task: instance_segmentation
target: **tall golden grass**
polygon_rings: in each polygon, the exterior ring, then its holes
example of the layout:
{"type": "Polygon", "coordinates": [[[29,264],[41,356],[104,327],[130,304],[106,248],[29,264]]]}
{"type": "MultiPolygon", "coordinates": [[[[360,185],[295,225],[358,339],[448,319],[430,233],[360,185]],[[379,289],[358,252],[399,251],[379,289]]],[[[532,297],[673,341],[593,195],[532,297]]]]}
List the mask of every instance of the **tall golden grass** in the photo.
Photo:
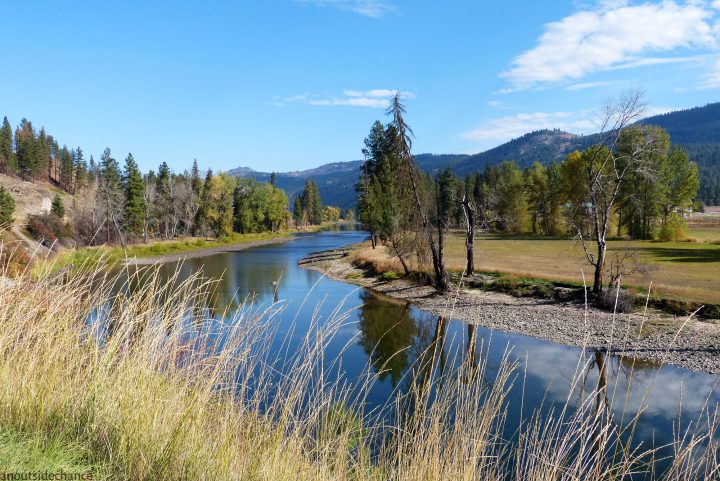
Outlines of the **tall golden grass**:
{"type": "Polygon", "coordinates": [[[406,381],[406,394],[399,395],[381,412],[366,410],[364,400],[375,379],[372,368],[352,383],[337,374],[335,360],[324,357],[325,347],[347,320],[348,310],[338,305],[328,319],[317,316],[295,351],[276,332],[282,305],[259,308],[248,304],[232,312],[211,312],[206,309],[213,283],[198,277],[163,279],[152,266],[130,273],[63,276],[20,277],[0,285],[0,429],[6,432],[38,435],[84,448],[89,462],[101,468],[97,476],[120,480],[225,479],[254,480],[481,480],[628,479],[640,471],[669,480],[718,478],[717,446],[712,428],[678,438],[667,473],[653,473],[655,450],[636,448],[622,438],[603,401],[603,387],[578,408],[533,414],[517,427],[515,440],[506,439],[508,391],[514,382],[522,382],[522,372],[507,357],[491,376],[481,351],[479,363],[461,363],[455,372],[439,372],[437,339],[423,352],[406,381]]]}

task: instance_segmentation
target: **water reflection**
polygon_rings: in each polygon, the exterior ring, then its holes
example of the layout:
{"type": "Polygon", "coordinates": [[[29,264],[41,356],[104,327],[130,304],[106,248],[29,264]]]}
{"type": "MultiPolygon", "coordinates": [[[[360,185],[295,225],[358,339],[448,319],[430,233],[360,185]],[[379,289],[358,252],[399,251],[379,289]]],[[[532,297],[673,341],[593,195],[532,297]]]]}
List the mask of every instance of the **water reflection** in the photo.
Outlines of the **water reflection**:
{"type": "MultiPolygon", "coordinates": [[[[661,446],[672,441],[679,408],[682,404],[683,424],[700,419],[704,410],[716,406],[720,398],[715,388],[717,377],[672,367],[630,361],[599,351],[585,352],[577,348],[554,344],[527,337],[495,331],[430,314],[406,303],[380,296],[354,286],[324,278],[320,273],[299,268],[297,262],[311,252],[341,247],[364,240],[365,233],[345,230],[302,236],[286,244],[216,255],[162,266],[160,274],[171,283],[178,268],[178,281],[199,271],[213,280],[211,301],[202,307],[218,314],[240,309],[246,299],[253,299],[257,309],[279,302],[286,308],[274,320],[280,343],[276,349],[291,353],[312,326],[313,319],[326,323],[341,304],[349,317],[328,345],[325,354],[328,360],[339,360],[346,377],[351,380],[361,377],[369,364],[378,377],[367,396],[368,410],[383,406],[398,393],[405,393],[424,384],[440,390],[448,373],[460,372],[463,382],[492,382],[505,358],[521,365],[522,382],[516,382],[509,391],[507,409],[507,436],[512,437],[521,418],[536,409],[549,411],[553,405],[581,406],[591,396],[597,411],[613,419],[620,426],[641,409],[642,413],[635,428],[635,440],[661,446]]],[[[131,282],[126,287],[130,292],[136,287],[131,282]]]]}

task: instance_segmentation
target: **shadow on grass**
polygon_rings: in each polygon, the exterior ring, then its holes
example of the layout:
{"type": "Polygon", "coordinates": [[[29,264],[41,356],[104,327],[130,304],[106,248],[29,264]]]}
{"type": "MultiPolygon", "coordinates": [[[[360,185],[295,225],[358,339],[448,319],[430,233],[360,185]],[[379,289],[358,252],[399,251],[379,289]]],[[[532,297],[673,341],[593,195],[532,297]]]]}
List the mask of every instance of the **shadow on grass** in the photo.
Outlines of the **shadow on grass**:
{"type": "Polygon", "coordinates": [[[671,248],[653,247],[639,247],[637,248],[631,248],[639,253],[651,255],[655,260],[662,262],[699,263],[720,262],[720,248],[681,248],[675,247],[671,248]]]}

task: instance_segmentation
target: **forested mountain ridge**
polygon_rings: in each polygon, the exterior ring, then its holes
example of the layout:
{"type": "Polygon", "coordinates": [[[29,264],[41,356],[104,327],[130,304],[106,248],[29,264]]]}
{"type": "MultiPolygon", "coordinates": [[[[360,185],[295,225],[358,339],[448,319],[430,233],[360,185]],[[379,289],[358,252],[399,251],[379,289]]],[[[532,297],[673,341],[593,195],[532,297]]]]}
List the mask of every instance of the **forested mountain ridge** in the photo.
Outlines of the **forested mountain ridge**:
{"type": "MultiPolygon", "coordinates": [[[[530,167],[535,160],[544,165],[562,160],[571,152],[584,149],[597,140],[597,135],[579,135],[555,129],[534,131],[489,150],[473,155],[451,154],[438,155],[432,154],[420,154],[415,156],[417,164],[425,171],[436,172],[441,168],[449,166],[459,175],[465,175],[472,172],[483,171],[486,166],[497,164],[505,160],[515,160],[521,168],[530,167]]],[[[720,205],[720,102],[700,107],[672,112],[646,118],[639,123],[661,126],[669,133],[672,143],[683,148],[699,167],[701,182],[699,197],[705,204],[720,205]]],[[[314,169],[277,174],[277,185],[286,191],[290,199],[303,189],[305,177],[317,182],[323,200],[329,205],[335,205],[344,209],[354,207],[356,198],[354,187],[359,176],[362,160],[322,165],[314,169]]],[[[233,175],[255,178],[260,181],[268,181],[271,173],[255,172],[244,167],[229,171],[233,175]]]]}

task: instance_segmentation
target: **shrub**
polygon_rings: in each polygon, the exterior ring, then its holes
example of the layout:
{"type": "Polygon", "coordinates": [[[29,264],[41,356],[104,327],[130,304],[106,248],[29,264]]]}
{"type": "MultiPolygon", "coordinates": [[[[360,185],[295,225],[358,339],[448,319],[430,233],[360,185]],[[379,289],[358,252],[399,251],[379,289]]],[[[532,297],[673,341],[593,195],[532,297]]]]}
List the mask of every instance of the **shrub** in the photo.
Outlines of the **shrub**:
{"type": "Polygon", "coordinates": [[[49,247],[59,239],[68,238],[72,236],[72,227],[68,224],[63,223],[61,219],[54,214],[45,214],[41,215],[32,215],[28,217],[27,231],[33,238],[41,242],[45,245],[49,247]]]}
{"type": "Polygon", "coordinates": [[[15,202],[13,198],[10,194],[4,187],[0,186],[0,226],[8,224],[12,224],[13,220],[14,220],[12,216],[15,210],[16,206],[15,202]]]}
{"type": "Polygon", "coordinates": [[[387,271],[382,274],[380,278],[381,280],[386,281],[397,280],[395,279],[401,278],[399,274],[393,271],[387,271]]]}
{"type": "Polygon", "coordinates": [[[597,302],[598,306],[609,311],[621,313],[630,313],[635,309],[636,301],[635,296],[626,289],[620,289],[619,294],[616,288],[606,288],[600,295],[597,302]]]}
{"type": "Polygon", "coordinates": [[[684,218],[681,217],[677,214],[671,214],[664,225],[662,227],[659,234],[660,240],[665,241],[677,241],[687,237],[687,223],[684,218]]]}
{"type": "Polygon", "coordinates": [[[51,210],[51,214],[53,214],[60,219],[64,218],[65,213],[65,209],[63,201],[60,195],[56,194],[52,202],[51,210]]]}

